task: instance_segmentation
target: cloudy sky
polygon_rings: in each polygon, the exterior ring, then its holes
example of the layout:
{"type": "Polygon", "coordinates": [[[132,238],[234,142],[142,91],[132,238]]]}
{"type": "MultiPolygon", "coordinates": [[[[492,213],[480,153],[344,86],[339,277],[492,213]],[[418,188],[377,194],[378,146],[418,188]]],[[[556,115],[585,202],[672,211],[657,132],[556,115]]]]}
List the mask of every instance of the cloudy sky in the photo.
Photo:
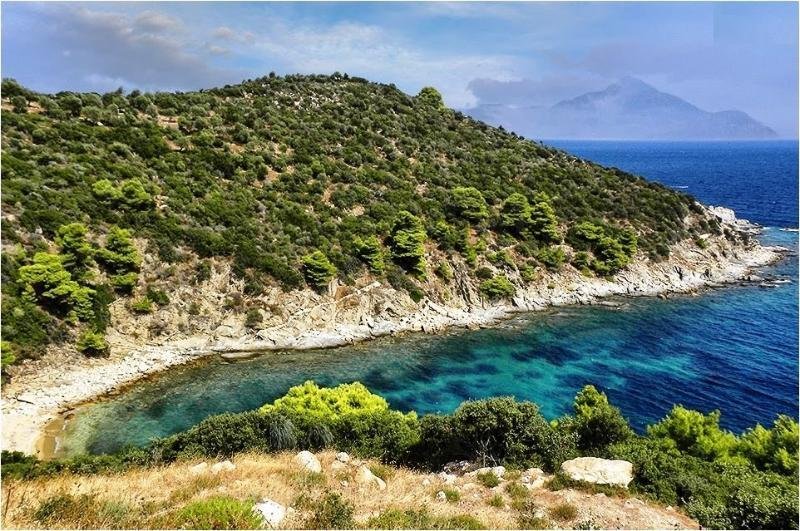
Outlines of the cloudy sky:
{"type": "Polygon", "coordinates": [[[797,137],[798,59],[798,3],[385,3],[381,4],[345,3],[65,3],[39,4],[4,2],[2,6],[2,73],[38,91],[85,90],[104,92],[117,88],[153,90],[187,90],[235,82],[269,73],[328,73],[339,71],[394,84],[412,94],[427,84],[438,87],[451,107],[468,108],[483,103],[546,105],[604,87],[622,76],[633,75],[710,111],[741,109],[785,136],[797,137]]]}

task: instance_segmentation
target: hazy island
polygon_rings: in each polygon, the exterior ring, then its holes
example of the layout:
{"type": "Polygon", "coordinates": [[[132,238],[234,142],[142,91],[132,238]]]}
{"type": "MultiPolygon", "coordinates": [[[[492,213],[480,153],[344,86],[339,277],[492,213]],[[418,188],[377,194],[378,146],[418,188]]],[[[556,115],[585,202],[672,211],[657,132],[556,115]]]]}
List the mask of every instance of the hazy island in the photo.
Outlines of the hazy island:
{"type": "MultiPolygon", "coordinates": [[[[749,276],[751,268],[777,260],[780,250],[761,246],[728,210],[707,208],[688,195],[613,168],[606,168],[492,127],[445,107],[436,89],[424,88],[413,98],[392,86],[336,74],[329,76],[268,76],[225,87],[186,93],[35,94],[11,80],[3,81],[2,313],[3,449],[33,454],[41,426],[62,410],[153,372],[213,352],[334,346],[387,334],[486,324],[513,313],[563,304],[590,303],[606,295],[652,295],[693,290],[749,276]]],[[[548,424],[533,404],[498,398],[465,404],[451,415],[422,417],[389,409],[385,401],[359,386],[327,390],[307,384],[259,411],[215,417],[182,434],[113,456],[86,456],[48,463],[4,451],[3,477],[51,480],[34,515],[15,507],[16,525],[99,527],[257,527],[250,493],[212,498],[213,519],[203,519],[207,505],[173,510],[174,500],[160,510],[126,508],[115,521],[98,500],[55,494],[64,474],[99,474],[123,470],[129,480],[169,463],[173,474],[196,477],[186,499],[245,466],[239,457],[208,467],[184,460],[231,457],[239,453],[335,449],[373,460],[363,466],[325,453],[325,472],[314,455],[281,456],[275,474],[294,474],[290,491],[306,500],[282,499],[278,505],[301,513],[286,524],[312,527],[477,528],[489,525],[539,527],[558,521],[590,526],[569,500],[555,501],[542,513],[527,496],[542,487],[616,497],[631,492],[655,500],[659,507],[631,526],[797,527],[797,422],[782,415],[770,430],[758,426],[738,437],[719,428],[719,417],[677,408],[644,436],[636,435],[602,394],[588,387],[577,396],[574,415],[548,424]],[[508,512],[490,522],[449,510],[400,507],[354,521],[350,502],[320,494],[330,480],[389,490],[417,481],[444,506],[469,490],[462,479],[413,476],[468,460],[453,477],[471,473],[478,488],[504,487],[484,506],[508,512]],[[630,479],[611,482],[576,480],[566,463],[585,456],[628,463],[630,479]],[[477,461],[506,469],[471,470],[477,461]],[[663,505],[680,505],[694,520],[663,505]]],[[[269,504],[259,518],[279,510],[269,504]]]]}

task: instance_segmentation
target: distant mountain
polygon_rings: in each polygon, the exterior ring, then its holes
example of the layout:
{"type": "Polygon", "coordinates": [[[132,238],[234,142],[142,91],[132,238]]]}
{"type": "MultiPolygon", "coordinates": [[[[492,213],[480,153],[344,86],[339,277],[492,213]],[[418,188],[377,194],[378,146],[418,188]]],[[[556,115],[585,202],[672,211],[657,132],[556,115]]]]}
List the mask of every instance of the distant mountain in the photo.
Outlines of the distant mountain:
{"type": "Polygon", "coordinates": [[[530,138],[623,139],[761,139],[777,137],[775,131],[741,111],[733,110],[714,112],[705,111],[676,96],[662,92],[635,77],[626,77],[600,91],[587,93],[577,97],[559,102],[551,107],[524,107],[499,104],[482,104],[466,111],[475,118],[510,129],[530,138]]]}

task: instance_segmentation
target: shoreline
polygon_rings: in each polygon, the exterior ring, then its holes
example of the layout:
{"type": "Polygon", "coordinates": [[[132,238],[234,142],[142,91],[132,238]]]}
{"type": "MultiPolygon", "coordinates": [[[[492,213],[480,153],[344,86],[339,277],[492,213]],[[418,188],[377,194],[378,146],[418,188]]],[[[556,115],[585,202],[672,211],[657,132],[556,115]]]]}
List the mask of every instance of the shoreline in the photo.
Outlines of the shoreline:
{"type": "MultiPolygon", "coordinates": [[[[384,336],[413,332],[436,333],[456,328],[475,328],[492,325],[519,314],[568,305],[602,304],[605,297],[662,296],[669,293],[691,293],[700,289],[713,288],[747,279],[754,269],[779,261],[787,250],[755,244],[749,247],[730,247],[727,253],[717,254],[718,248],[704,251],[677,244],[670,259],[660,263],[637,261],[611,281],[583,276],[576,272],[551,275],[552,284],[545,286],[540,283],[518,293],[511,302],[462,308],[424,300],[412,311],[400,316],[370,315],[356,323],[338,323],[325,328],[310,327],[298,334],[286,325],[242,337],[228,338],[193,337],[170,344],[140,346],[120,355],[96,359],[74,356],[58,367],[43,365],[4,386],[2,401],[2,449],[17,450],[45,458],[57,452],[58,421],[71,410],[83,404],[112,395],[149,376],[215,354],[242,354],[269,351],[333,348],[384,336]]],[[[366,287],[365,299],[370,289],[383,289],[373,283],[366,287]]]]}

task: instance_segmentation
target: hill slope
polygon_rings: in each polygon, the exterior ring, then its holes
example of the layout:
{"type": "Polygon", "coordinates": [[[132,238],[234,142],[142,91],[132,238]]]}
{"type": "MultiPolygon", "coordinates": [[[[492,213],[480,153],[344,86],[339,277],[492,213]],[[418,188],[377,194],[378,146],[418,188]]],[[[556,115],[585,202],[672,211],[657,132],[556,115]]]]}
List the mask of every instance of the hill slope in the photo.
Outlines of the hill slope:
{"type": "Polygon", "coordinates": [[[777,133],[741,111],[732,110],[716,112],[705,111],[676,96],[662,92],[636,78],[626,77],[600,91],[587,93],[558,103],[550,107],[509,108],[503,105],[484,105],[469,111],[471,115],[494,124],[501,124],[530,138],[623,139],[655,140],[660,139],[761,139],[775,138],[777,133]]]}
{"type": "MultiPolygon", "coordinates": [[[[412,98],[393,87],[342,76],[270,76],[223,88],[190,93],[35,94],[6,79],[3,85],[3,332],[5,361],[39,355],[51,342],[73,345],[90,356],[107,353],[106,332],[117,334],[115,345],[126,351],[151,339],[218,330],[232,312],[252,330],[282,323],[289,316],[318,314],[320,299],[304,287],[358,304],[360,290],[374,281],[408,293],[407,306],[424,298],[474,307],[492,300],[509,300],[527,286],[542,288],[553,283],[549,276],[560,269],[608,279],[630,265],[665,259],[677,243],[700,250],[724,233],[729,245],[739,245],[743,238],[688,196],[615,169],[604,168],[483,124],[444,107],[436,90],[427,88],[412,98]]],[[[371,301],[354,319],[391,314],[390,303],[371,301]]]]}

